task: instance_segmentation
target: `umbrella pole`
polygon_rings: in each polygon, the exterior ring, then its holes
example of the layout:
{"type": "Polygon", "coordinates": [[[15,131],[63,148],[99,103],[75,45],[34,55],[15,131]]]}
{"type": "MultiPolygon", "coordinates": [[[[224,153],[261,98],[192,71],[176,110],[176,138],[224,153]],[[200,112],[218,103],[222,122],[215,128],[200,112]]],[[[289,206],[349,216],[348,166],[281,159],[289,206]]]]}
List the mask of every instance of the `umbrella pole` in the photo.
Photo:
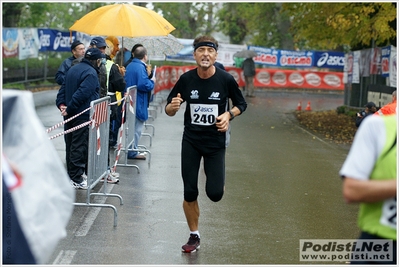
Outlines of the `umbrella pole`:
{"type": "Polygon", "coordinates": [[[121,64],[120,65],[121,67],[124,66],[124,39],[122,35],[122,47],[120,51],[121,51],[120,62],[121,64]]]}

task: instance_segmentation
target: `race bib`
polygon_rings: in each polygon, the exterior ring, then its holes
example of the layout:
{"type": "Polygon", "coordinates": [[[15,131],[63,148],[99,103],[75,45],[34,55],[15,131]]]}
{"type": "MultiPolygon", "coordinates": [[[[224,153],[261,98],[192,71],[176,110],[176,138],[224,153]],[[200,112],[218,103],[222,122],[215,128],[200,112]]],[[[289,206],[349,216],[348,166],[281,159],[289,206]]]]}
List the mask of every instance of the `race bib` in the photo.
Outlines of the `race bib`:
{"type": "Polygon", "coordinates": [[[397,209],[397,205],[396,198],[394,198],[384,201],[384,203],[382,209],[382,214],[380,220],[380,222],[381,224],[395,229],[396,228],[397,218],[396,220],[397,209]]]}
{"type": "Polygon", "coordinates": [[[218,105],[197,104],[190,104],[191,116],[191,123],[197,125],[208,126],[212,125],[216,123],[216,119],[218,116],[218,105]]]}

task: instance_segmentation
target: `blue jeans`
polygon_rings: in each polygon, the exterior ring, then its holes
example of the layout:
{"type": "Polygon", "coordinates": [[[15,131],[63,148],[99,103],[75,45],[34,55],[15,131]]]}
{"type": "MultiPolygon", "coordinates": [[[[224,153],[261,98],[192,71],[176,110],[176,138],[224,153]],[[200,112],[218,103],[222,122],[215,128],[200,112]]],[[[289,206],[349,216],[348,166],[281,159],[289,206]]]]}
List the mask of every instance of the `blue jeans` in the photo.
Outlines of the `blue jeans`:
{"type": "MultiPolygon", "coordinates": [[[[139,120],[136,116],[135,123],[135,134],[133,144],[133,148],[136,150],[137,150],[138,146],[138,143],[141,137],[144,126],[144,121],[139,120]]],[[[137,151],[129,151],[128,154],[128,158],[132,158],[136,157],[138,153],[137,151]]],[[[132,147],[131,145],[129,148],[130,150],[132,147]]]]}

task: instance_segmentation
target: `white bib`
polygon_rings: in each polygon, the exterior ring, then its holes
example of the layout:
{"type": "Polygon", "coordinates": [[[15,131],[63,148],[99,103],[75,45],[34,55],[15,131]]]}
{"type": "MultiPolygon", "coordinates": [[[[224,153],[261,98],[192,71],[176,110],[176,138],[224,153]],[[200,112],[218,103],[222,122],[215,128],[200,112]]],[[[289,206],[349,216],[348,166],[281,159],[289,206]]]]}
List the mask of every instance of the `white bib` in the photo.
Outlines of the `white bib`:
{"type": "Polygon", "coordinates": [[[380,223],[386,226],[388,226],[395,229],[396,227],[397,221],[396,217],[397,211],[397,203],[395,198],[385,200],[382,209],[382,214],[380,219],[380,223]]]}
{"type": "Polygon", "coordinates": [[[208,126],[212,125],[216,123],[216,119],[218,116],[218,105],[214,104],[213,105],[205,104],[190,104],[191,116],[191,123],[197,125],[208,126]]]}

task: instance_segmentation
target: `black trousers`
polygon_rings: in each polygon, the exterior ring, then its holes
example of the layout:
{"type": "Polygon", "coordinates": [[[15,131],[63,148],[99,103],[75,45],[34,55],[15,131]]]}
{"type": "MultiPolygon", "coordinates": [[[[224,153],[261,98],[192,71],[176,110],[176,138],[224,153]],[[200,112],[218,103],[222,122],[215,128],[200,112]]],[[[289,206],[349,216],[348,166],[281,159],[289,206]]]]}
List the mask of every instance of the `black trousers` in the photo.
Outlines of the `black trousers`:
{"type": "Polygon", "coordinates": [[[201,159],[203,158],[204,162],[204,169],[206,177],[206,184],[205,191],[210,200],[216,202],[222,199],[224,193],[225,179],[225,148],[212,148],[206,147],[202,144],[195,145],[183,139],[182,144],[181,163],[183,183],[184,183],[184,198],[188,203],[196,200],[199,194],[198,185],[198,176],[201,159]]]}
{"type": "MultiPolygon", "coordinates": [[[[89,130],[89,126],[86,126],[79,129],[73,131],[65,135],[66,151],[66,159],[67,171],[70,179],[77,183],[81,183],[84,179],[80,176],[87,170],[88,154],[88,146],[89,130]]],[[[87,121],[75,119],[67,123],[65,129],[70,129],[78,126],[87,121]]]]}

